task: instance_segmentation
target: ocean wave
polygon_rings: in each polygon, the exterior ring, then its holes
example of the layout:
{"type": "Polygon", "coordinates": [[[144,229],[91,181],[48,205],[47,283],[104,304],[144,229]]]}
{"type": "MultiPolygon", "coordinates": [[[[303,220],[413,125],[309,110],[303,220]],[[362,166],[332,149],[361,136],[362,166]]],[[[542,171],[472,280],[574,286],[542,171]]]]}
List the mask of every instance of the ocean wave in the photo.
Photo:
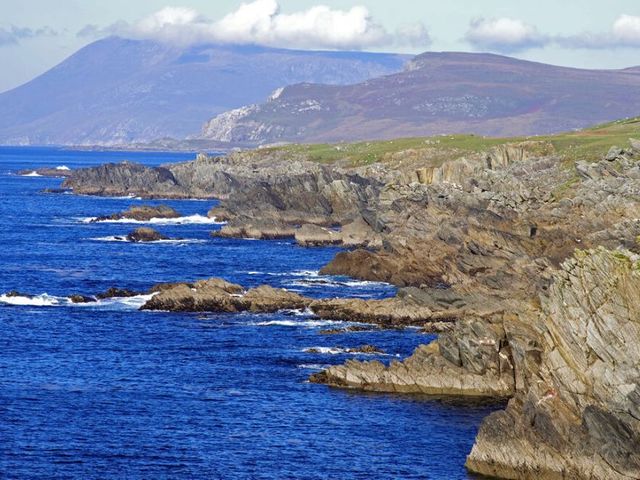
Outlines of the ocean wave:
{"type": "Polygon", "coordinates": [[[70,171],[71,169],[65,165],[61,165],[56,167],[56,170],[63,171],[70,171]]]}
{"type": "Polygon", "coordinates": [[[177,245],[185,244],[206,243],[208,240],[200,239],[166,239],[158,240],[150,242],[132,242],[125,237],[127,236],[106,236],[104,237],[98,237],[88,238],[87,240],[93,241],[104,242],[122,242],[126,243],[147,244],[179,244],[177,245]]]}
{"type": "Polygon", "coordinates": [[[0,303],[17,306],[55,306],[67,300],[66,298],[51,296],[46,293],[32,297],[30,296],[10,295],[4,294],[0,295],[0,303]]]}
{"type": "Polygon", "coordinates": [[[385,353],[377,352],[362,352],[354,351],[357,349],[351,349],[340,347],[321,347],[309,347],[302,350],[305,353],[325,354],[332,355],[359,355],[382,356],[393,356],[385,353]]]}
{"type": "Polygon", "coordinates": [[[346,323],[341,321],[325,320],[307,320],[303,321],[289,320],[273,320],[269,321],[265,321],[253,323],[252,325],[259,326],[273,326],[296,327],[300,327],[313,328],[329,326],[336,325],[343,325],[346,323]]]}
{"type": "Polygon", "coordinates": [[[33,171],[28,173],[22,174],[19,176],[28,177],[41,177],[43,176],[35,171],[33,171]]]}
{"type": "Polygon", "coordinates": [[[98,217],[85,217],[78,219],[83,223],[111,223],[134,224],[172,225],[198,224],[221,225],[227,223],[218,221],[215,217],[211,218],[203,215],[195,214],[195,215],[173,218],[152,218],[147,221],[143,221],[125,218],[114,220],[98,220],[98,217]]]}
{"type": "Polygon", "coordinates": [[[329,365],[315,364],[301,364],[296,366],[298,367],[296,368],[307,370],[314,370],[318,371],[323,370],[329,367],[329,365]]]}
{"type": "Polygon", "coordinates": [[[69,297],[52,296],[44,293],[43,294],[32,296],[16,296],[4,294],[0,295],[0,302],[8,305],[17,306],[50,307],[58,307],[62,306],[94,309],[121,310],[137,310],[156,294],[140,295],[129,297],[118,297],[102,299],[95,301],[83,303],[73,303],[69,297]]]}

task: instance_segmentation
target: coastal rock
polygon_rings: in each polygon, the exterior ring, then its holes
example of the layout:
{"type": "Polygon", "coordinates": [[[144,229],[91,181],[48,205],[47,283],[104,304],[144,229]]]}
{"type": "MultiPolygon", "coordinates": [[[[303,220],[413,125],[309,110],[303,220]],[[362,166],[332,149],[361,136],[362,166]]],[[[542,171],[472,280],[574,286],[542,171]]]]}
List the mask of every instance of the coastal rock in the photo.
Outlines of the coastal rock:
{"type": "Polygon", "coordinates": [[[227,282],[221,279],[210,279],[192,283],[176,284],[164,288],[143,305],[142,310],[180,311],[187,312],[240,312],[245,311],[269,313],[284,309],[296,309],[305,308],[311,301],[295,293],[267,286],[262,286],[245,291],[241,286],[227,282]]]}
{"type": "Polygon", "coordinates": [[[421,346],[408,358],[402,362],[394,361],[388,366],[378,361],[364,362],[351,360],[342,365],[332,367],[310,377],[311,382],[346,388],[354,388],[370,391],[408,393],[418,393],[442,396],[488,397],[494,398],[511,396],[515,389],[513,364],[509,351],[504,349],[505,332],[500,325],[492,325],[483,320],[465,320],[457,325],[453,332],[442,334],[440,338],[428,345],[421,346]]]}
{"type": "Polygon", "coordinates": [[[131,290],[112,287],[104,292],[97,294],[96,297],[97,299],[118,298],[134,297],[135,296],[142,295],[142,292],[138,292],[131,290]]]}
{"type": "Polygon", "coordinates": [[[62,187],[71,189],[77,194],[112,196],[125,196],[129,195],[147,198],[159,197],[166,198],[185,198],[190,194],[179,185],[172,172],[164,167],[149,167],[127,161],[116,164],[107,164],[96,167],[77,169],[63,182],[62,187]]]}
{"type": "Polygon", "coordinates": [[[37,168],[33,170],[20,170],[17,175],[26,176],[36,176],[56,178],[66,178],[72,175],[72,171],[68,167],[62,166],[57,167],[45,167],[37,168]]]}
{"type": "Polygon", "coordinates": [[[78,294],[73,294],[68,297],[71,302],[75,304],[90,303],[95,302],[97,298],[78,294]]]}
{"type": "Polygon", "coordinates": [[[139,243],[154,242],[169,239],[164,235],[160,234],[159,232],[154,229],[147,227],[140,227],[129,233],[126,237],[128,241],[133,242],[139,243]]]}
{"type": "Polygon", "coordinates": [[[138,206],[132,206],[127,210],[111,215],[98,217],[92,220],[92,223],[104,221],[109,221],[126,219],[144,222],[147,222],[155,218],[160,219],[167,219],[178,218],[182,215],[171,207],[164,205],[159,205],[155,206],[151,205],[142,205],[138,206]]]}
{"type": "Polygon", "coordinates": [[[312,312],[319,317],[325,319],[377,324],[387,328],[414,326],[424,327],[438,321],[454,321],[455,317],[448,313],[444,315],[440,312],[435,312],[426,306],[413,304],[403,301],[397,297],[389,299],[379,300],[349,299],[325,299],[313,301],[310,305],[312,312]]]}
{"type": "Polygon", "coordinates": [[[306,224],[295,230],[294,238],[299,245],[304,247],[328,245],[337,245],[342,243],[342,237],[341,233],[328,228],[318,226],[316,225],[306,224]]]}
{"type": "Polygon", "coordinates": [[[555,275],[548,296],[543,297],[539,326],[542,354],[538,361],[521,370],[524,384],[505,411],[493,414],[484,421],[467,462],[468,469],[486,475],[518,479],[590,478],[595,480],[640,478],[640,377],[637,372],[640,358],[640,257],[627,251],[611,251],[600,249],[577,252],[574,258],[567,260],[555,275]]]}
{"type": "Polygon", "coordinates": [[[289,225],[280,221],[269,221],[269,220],[245,222],[233,220],[217,231],[213,232],[211,236],[227,238],[241,238],[250,239],[269,240],[293,238],[295,234],[295,227],[289,225]]]}

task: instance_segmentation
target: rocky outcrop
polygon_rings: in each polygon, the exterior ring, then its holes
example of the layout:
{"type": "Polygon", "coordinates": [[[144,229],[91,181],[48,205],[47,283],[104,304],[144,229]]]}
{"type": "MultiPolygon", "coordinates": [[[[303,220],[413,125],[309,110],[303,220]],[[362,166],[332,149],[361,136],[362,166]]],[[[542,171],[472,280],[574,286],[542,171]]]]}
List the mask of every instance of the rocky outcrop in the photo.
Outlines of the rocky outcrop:
{"type": "Polygon", "coordinates": [[[107,164],[95,167],[74,170],[71,176],[63,181],[63,188],[72,189],[74,193],[78,194],[112,196],[121,196],[130,195],[148,198],[184,198],[189,196],[189,192],[179,184],[171,171],[164,167],[147,167],[139,164],[128,162],[123,162],[116,164],[107,164]]]}
{"type": "Polygon", "coordinates": [[[107,216],[101,216],[92,220],[92,223],[104,221],[112,221],[125,219],[146,222],[155,218],[158,219],[164,219],[177,218],[181,216],[181,214],[171,207],[164,205],[140,205],[138,206],[132,206],[127,210],[107,216]]]}
{"type": "Polygon", "coordinates": [[[136,243],[143,243],[154,242],[162,240],[167,240],[168,237],[160,233],[156,230],[151,228],[145,227],[140,227],[129,233],[126,237],[128,241],[136,243]]]}
{"type": "Polygon", "coordinates": [[[176,284],[163,289],[143,305],[142,310],[182,311],[187,312],[240,312],[244,311],[269,313],[284,309],[299,309],[307,307],[311,300],[292,292],[267,286],[263,286],[245,291],[241,286],[227,282],[221,279],[210,279],[192,283],[176,284]]]}
{"type": "Polygon", "coordinates": [[[444,333],[435,341],[428,345],[419,347],[412,356],[402,362],[394,361],[388,367],[379,361],[365,362],[352,360],[343,365],[332,367],[311,377],[312,382],[329,384],[333,386],[362,389],[370,391],[429,394],[434,395],[480,397],[510,397],[515,390],[513,359],[506,343],[506,333],[500,323],[493,324],[484,319],[466,319],[458,323],[453,332],[444,333]]]}
{"type": "Polygon", "coordinates": [[[27,169],[18,171],[18,175],[25,176],[36,176],[58,178],[66,178],[71,176],[72,170],[65,166],[59,166],[57,167],[43,167],[32,170],[27,169]]]}
{"type": "Polygon", "coordinates": [[[566,261],[556,274],[548,295],[544,297],[539,324],[541,359],[521,370],[522,386],[505,411],[493,414],[484,421],[467,462],[469,469],[488,475],[524,479],[586,478],[599,479],[628,479],[640,477],[640,335],[640,257],[627,251],[596,250],[577,252],[574,258],[566,261]]]}

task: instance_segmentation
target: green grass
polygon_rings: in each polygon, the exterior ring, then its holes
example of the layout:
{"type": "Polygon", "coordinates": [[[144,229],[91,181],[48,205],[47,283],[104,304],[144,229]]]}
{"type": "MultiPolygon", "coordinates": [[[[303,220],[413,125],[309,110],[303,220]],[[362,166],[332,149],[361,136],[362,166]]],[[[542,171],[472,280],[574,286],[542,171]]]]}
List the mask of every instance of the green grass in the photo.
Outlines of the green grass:
{"type": "Polygon", "coordinates": [[[574,132],[543,136],[503,138],[497,138],[469,135],[448,135],[418,138],[403,138],[386,141],[374,141],[345,144],[297,144],[271,148],[266,150],[278,150],[304,156],[313,161],[325,163],[343,162],[348,165],[358,166],[393,160],[395,154],[412,150],[426,152],[434,164],[469,153],[485,151],[497,145],[528,140],[547,141],[554,146],[558,154],[562,156],[568,166],[577,160],[595,161],[601,158],[612,145],[627,146],[629,137],[640,137],[640,117],[608,123],[574,132]]]}

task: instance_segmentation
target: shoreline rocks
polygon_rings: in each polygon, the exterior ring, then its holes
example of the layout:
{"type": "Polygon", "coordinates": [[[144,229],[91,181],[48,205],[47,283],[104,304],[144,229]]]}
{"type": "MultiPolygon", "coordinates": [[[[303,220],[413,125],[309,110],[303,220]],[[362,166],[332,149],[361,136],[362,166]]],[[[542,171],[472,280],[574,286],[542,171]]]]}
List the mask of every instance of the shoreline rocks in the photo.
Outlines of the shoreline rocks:
{"type": "Polygon", "coordinates": [[[110,221],[122,220],[124,219],[145,222],[155,219],[171,219],[181,217],[181,214],[171,207],[164,205],[152,206],[154,205],[141,205],[139,206],[132,206],[127,210],[107,216],[101,216],[91,220],[91,223],[110,221]]]}
{"type": "Polygon", "coordinates": [[[280,310],[305,308],[309,305],[310,300],[292,292],[267,286],[262,286],[245,291],[240,285],[233,284],[220,279],[209,279],[192,283],[176,284],[163,289],[142,306],[140,310],[152,310],[194,312],[240,312],[247,311],[257,313],[272,313],[280,310]]]}
{"type": "Polygon", "coordinates": [[[18,171],[18,175],[23,176],[36,176],[54,178],[68,178],[73,174],[72,170],[63,166],[58,167],[40,167],[32,170],[28,169],[18,171]]]}

